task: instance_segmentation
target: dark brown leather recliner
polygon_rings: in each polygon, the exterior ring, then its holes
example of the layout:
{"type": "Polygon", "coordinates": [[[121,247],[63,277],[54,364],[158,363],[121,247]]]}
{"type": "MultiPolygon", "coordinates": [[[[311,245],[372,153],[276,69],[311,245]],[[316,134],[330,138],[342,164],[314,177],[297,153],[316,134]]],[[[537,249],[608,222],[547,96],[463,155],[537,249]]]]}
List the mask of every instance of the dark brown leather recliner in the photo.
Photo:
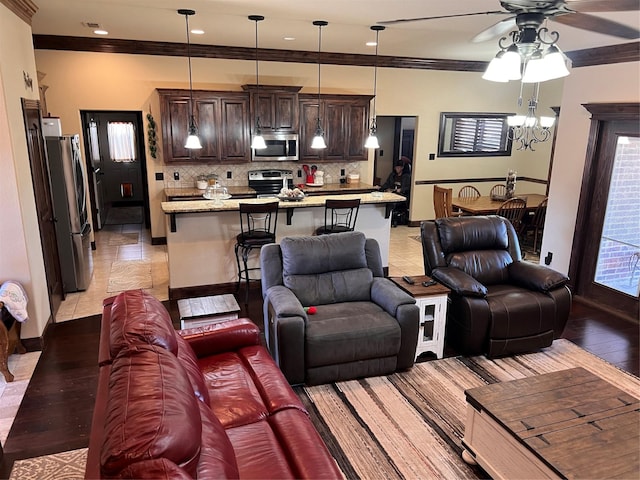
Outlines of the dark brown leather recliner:
{"type": "Polygon", "coordinates": [[[446,342],[460,353],[468,355],[483,354],[493,357],[532,351],[548,346],[561,335],[566,324],[571,309],[571,293],[567,286],[568,277],[548,267],[523,261],[516,232],[509,221],[499,216],[451,217],[422,222],[421,229],[425,273],[451,289],[447,318],[446,342]]]}

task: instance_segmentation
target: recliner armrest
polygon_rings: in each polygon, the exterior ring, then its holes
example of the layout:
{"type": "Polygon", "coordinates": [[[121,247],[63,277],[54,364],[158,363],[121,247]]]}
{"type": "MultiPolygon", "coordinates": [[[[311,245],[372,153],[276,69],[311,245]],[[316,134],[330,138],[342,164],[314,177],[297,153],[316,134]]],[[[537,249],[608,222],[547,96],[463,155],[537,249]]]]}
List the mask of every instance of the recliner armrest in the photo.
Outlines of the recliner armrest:
{"type": "Polygon", "coordinates": [[[400,305],[409,304],[415,304],[415,299],[410,295],[401,289],[390,280],[385,278],[374,277],[371,286],[371,300],[375,303],[383,308],[386,312],[395,317],[397,316],[397,310],[400,305]]]}
{"type": "Polygon", "coordinates": [[[447,287],[459,295],[483,298],[487,295],[487,290],[485,286],[474,278],[463,271],[452,267],[444,267],[432,270],[431,277],[447,287]]]}
{"type": "Polygon", "coordinates": [[[509,275],[511,282],[521,287],[542,292],[546,292],[565,285],[570,280],[567,276],[557,271],[545,266],[528,262],[520,261],[512,263],[508,267],[509,275]]]}
{"type": "Polygon", "coordinates": [[[280,285],[275,285],[268,289],[265,296],[265,302],[269,302],[277,318],[300,316],[306,320],[307,316],[303,306],[299,300],[291,290],[284,286],[280,285]]]}

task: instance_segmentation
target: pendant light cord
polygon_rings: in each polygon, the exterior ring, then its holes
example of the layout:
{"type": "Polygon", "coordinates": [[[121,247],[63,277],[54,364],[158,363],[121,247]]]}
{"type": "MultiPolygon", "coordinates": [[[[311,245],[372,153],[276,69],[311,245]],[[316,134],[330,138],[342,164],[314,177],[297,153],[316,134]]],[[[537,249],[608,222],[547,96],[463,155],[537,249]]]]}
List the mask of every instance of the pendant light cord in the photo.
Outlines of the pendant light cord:
{"type": "Polygon", "coordinates": [[[258,50],[258,19],[255,19],[255,46],[256,46],[255,50],[256,72],[256,81],[257,93],[259,93],[260,86],[259,81],[258,50]]]}
{"type": "Polygon", "coordinates": [[[375,53],[374,76],[374,87],[373,110],[373,117],[375,122],[376,114],[376,108],[377,86],[377,77],[378,55],[379,34],[379,30],[376,30],[376,42],[375,53]]]}
{"type": "Polygon", "coordinates": [[[189,15],[185,14],[186,27],[187,33],[187,44],[188,62],[189,74],[190,96],[190,115],[193,119],[193,98],[192,75],[191,61],[190,48],[189,24],[188,19],[189,15]]]}
{"type": "Polygon", "coordinates": [[[320,121],[320,94],[321,68],[321,49],[322,35],[321,33],[322,29],[322,25],[319,25],[319,30],[318,53],[318,124],[320,121]]]}

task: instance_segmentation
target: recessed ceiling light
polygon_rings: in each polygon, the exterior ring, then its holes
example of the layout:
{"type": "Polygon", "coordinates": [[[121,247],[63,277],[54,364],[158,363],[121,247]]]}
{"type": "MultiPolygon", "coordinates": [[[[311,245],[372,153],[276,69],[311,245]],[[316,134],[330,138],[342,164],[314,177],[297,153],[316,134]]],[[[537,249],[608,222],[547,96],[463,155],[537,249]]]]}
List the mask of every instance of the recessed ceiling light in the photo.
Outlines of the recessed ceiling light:
{"type": "Polygon", "coordinates": [[[109,32],[105,30],[99,29],[98,30],[94,30],[94,33],[98,35],[108,35],[109,32]]]}
{"type": "Polygon", "coordinates": [[[372,47],[376,46],[376,42],[374,41],[370,41],[365,43],[366,46],[372,47]]]}
{"type": "Polygon", "coordinates": [[[283,37],[283,40],[288,41],[292,41],[296,40],[296,38],[291,36],[287,36],[283,37]]]}
{"type": "Polygon", "coordinates": [[[204,30],[200,29],[194,29],[190,30],[190,33],[198,35],[202,35],[206,32],[204,30]]]}

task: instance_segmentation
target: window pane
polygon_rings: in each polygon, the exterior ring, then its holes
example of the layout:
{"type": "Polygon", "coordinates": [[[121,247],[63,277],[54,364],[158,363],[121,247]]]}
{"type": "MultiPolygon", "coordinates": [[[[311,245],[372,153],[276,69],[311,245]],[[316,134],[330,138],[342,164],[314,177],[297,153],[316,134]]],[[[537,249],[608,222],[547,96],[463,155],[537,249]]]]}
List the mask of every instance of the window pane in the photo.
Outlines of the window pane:
{"type": "Polygon", "coordinates": [[[640,137],[618,137],[618,138],[603,228],[594,281],[609,288],[637,297],[640,286],[640,137]]]}
{"type": "Polygon", "coordinates": [[[133,123],[129,122],[108,122],[108,136],[110,157],[113,162],[132,162],[136,161],[135,133],[133,123]]]}
{"type": "Polygon", "coordinates": [[[443,113],[441,116],[439,146],[438,152],[439,156],[488,156],[511,155],[511,141],[508,135],[509,129],[506,121],[508,114],[443,113]]]}
{"type": "Polygon", "coordinates": [[[89,124],[90,148],[90,153],[92,164],[97,164],[100,160],[99,146],[98,133],[97,123],[95,121],[91,120],[89,124]]]}

